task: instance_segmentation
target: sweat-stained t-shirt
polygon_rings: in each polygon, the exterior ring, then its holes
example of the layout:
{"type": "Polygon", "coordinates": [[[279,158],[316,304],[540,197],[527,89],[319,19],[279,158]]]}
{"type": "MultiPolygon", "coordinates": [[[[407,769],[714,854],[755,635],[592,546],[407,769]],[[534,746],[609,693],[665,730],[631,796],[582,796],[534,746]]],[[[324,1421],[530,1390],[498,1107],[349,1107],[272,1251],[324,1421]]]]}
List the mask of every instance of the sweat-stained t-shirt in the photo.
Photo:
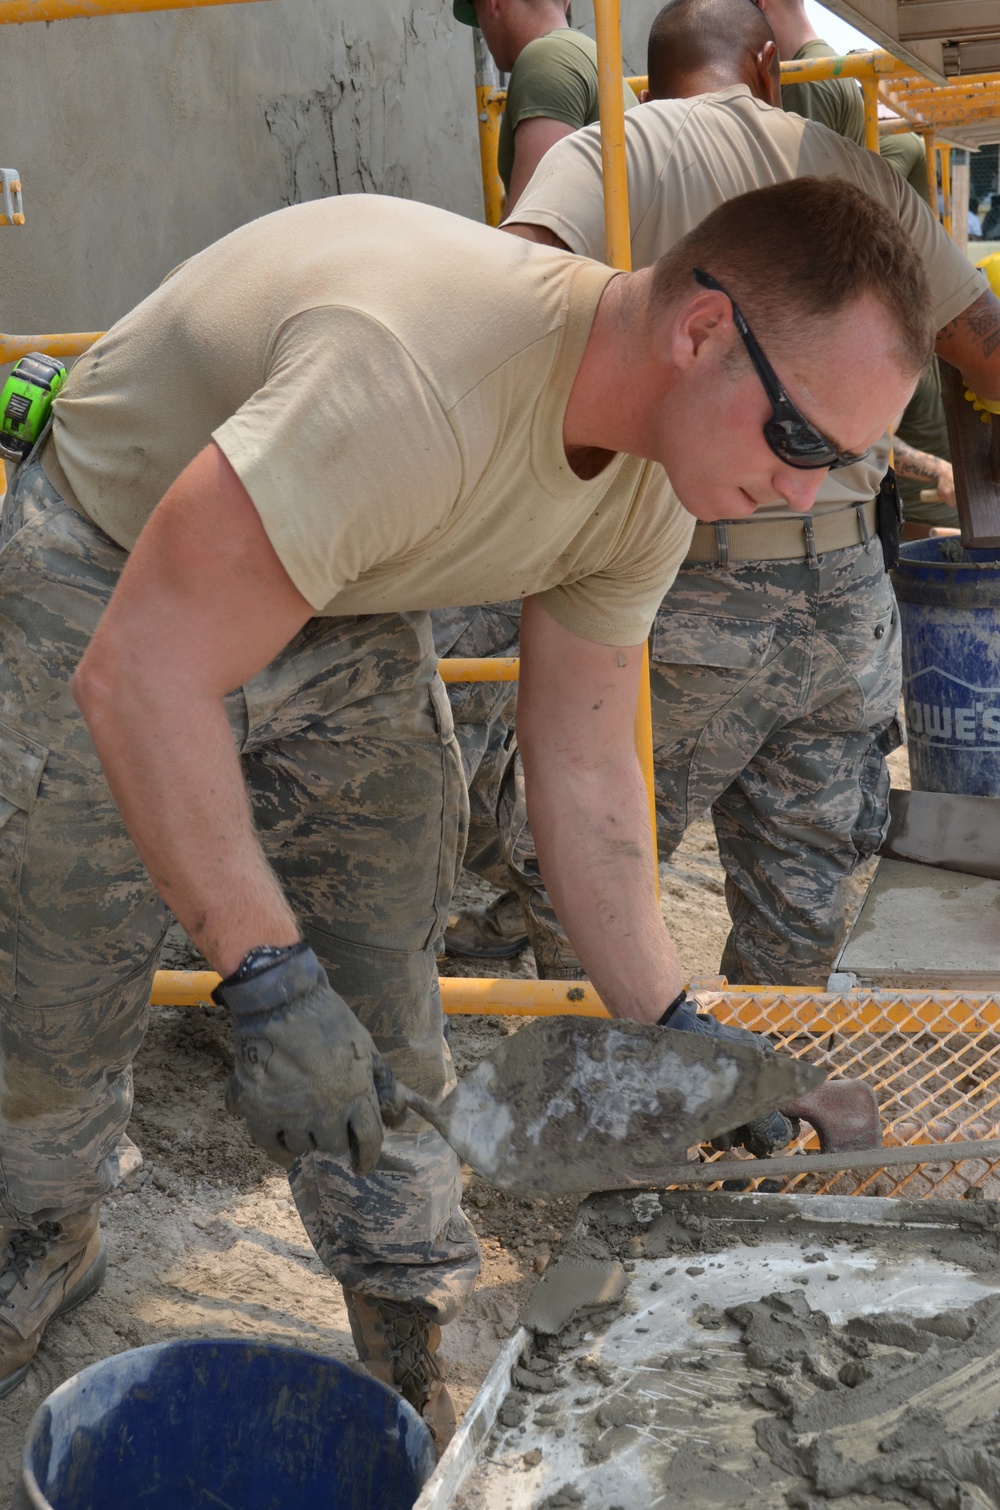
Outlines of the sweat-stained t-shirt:
{"type": "MultiPolygon", "coordinates": [[[[599,121],[597,54],[595,41],[580,32],[565,26],[532,40],[520,51],[511,73],[498,141],[498,169],[505,188],[509,191],[514,159],[514,133],[521,122],[534,118],[551,118],[575,129],[599,121]]],[[[624,109],[628,110],[638,105],[638,98],[623,78],[624,109]]]]}
{"type": "Polygon", "coordinates": [[[343,615],[435,608],[537,595],[560,624],[597,643],[642,642],[689,543],[693,525],[657,464],[620,454],[592,481],[579,480],[568,464],[561,435],[567,401],[610,270],[564,253],[536,247],[444,211],[402,200],[358,195],[310,202],[253,221],[191,259],[78,361],[55,407],[54,431],[41,463],[53,484],[119,544],[131,550],[160,497],[213,437],[241,479],[287,574],[318,614],[343,615]]]}
{"type": "MultiPolygon", "coordinates": [[[[896,215],[924,261],[931,287],[938,330],[973,302],[987,287],[984,279],[945,233],[924,202],[890,166],[821,125],[758,101],[744,84],[715,93],[646,103],[624,118],[633,268],[649,266],[722,203],[749,190],[802,176],[843,177],[882,202],[896,215]]],[[[604,255],[604,232],[600,135],[590,126],[557,143],[543,159],[511,215],[509,224],[526,223],[550,228],[573,252],[594,258],[604,255]]],[[[888,435],[860,463],[827,474],[810,514],[833,511],[874,497],[888,465],[888,435]]],[[[753,518],[784,518],[795,512],[785,502],[759,506],[753,518]]],[[[754,313],[745,311],[752,327],[754,313]]]]}

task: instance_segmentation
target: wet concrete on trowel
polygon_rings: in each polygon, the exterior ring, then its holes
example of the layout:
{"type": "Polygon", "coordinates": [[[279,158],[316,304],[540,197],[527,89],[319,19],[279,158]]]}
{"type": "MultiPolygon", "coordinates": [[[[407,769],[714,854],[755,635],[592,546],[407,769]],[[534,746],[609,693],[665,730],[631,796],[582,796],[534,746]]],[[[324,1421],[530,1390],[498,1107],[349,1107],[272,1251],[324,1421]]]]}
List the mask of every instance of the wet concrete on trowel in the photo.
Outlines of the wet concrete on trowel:
{"type": "Polygon", "coordinates": [[[626,1270],[629,1288],[614,1305],[580,1311],[546,1302],[539,1312],[564,1321],[558,1334],[537,1331],[518,1366],[486,1455],[454,1500],[455,1510],[582,1510],[752,1507],[756,1510],[870,1510],[886,1504],[947,1510],[1000,1506],[1000,1216],[990,1201],[951,1203],[676,1192],[591,1198],[545,1279],[555,1297],[561,1262],[584,1298],[602,1293],[597,1277],[581,1287],[579,1273],[626,1270]]]}

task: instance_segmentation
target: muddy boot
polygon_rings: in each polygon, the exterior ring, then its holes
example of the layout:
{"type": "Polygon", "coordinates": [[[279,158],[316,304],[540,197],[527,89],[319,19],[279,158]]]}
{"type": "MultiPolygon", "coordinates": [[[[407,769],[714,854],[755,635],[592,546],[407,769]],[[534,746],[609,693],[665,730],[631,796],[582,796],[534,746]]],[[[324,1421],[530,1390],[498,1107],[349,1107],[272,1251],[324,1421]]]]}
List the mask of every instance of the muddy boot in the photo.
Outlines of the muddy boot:
{"type": "Polygon", "coordinates": [[[430,1429],[439,1457],[453,1436],[456,1426],[454,1407],[444,1383],[444,1366],[437,1356],[442,1331],[415,1304],[372,1297],[343,1287],[353,1339],[359,1358],[373,1376],[397,1390],[421,1415],[430,1429]]]}
{"type": "Polygon", "coordinates": [[[33,1229],[4,1224],[0,1232],[6,1243],[0,1256],[0,1398],[8,1393],[25,1377],[48,1321],[64,1314],[91,1295],[101,1285],[106,1269],[106,1255],[96,1204],[83,1212],[71,1214],[58,1222],[44,1222],[33,1229]]]}
{"type": "Polygon", "coordinates": [[[508,891],[485,907],[469,907],[450,915],[444,937],[445,955],[491,960],[513,958],[524,948],[528,941],[526,922],[521,904],[515,893],[508,891]]]}

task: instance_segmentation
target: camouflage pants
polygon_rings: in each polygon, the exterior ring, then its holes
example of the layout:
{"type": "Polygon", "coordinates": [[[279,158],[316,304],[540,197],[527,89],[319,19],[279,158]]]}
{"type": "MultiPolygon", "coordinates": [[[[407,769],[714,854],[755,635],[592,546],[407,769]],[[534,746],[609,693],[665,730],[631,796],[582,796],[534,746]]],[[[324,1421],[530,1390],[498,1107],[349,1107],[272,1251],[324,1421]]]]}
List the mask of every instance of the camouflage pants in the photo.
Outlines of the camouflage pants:
{"type": "Polygon", "coordinates": [[[720,967],[732,982],[823,984],[846,934],[845,879],[878,847],[887,824],[889,776],[884,757],[902,741],[897,715],[901,676],[899,619],[878,540],[821,555],[814,561],[779,561],[719,566],[691,564],[681,571],[658,613],[651,640],[651,679],[659,843],[664,856],[676,848],[688,823],[712,807],[732,925],[720,967]]]}
{"type": "MultiPolygon", "coordinates": [[[[579,979],[585,973],[557,917],[540,876],[527,820],[521,764],[517,757],[514,729],[516,683],[468,683],[449,685],[449,694],[469,792],[470,820],[465,866],[503,892],[515,890],[524,908],[525,926],[540,978],[579,979]]],[[[517,656],[521,605],[517,602],[435,611],[431,616],[439,656],[517,656]]]]}
{"type": "MultiPolygon", "coordinates": [[[[68,685],[124,564],[124,552],[59,497],[37,464],[27,463],[5,503],[0,537],[0,1206],[13,1220],[36,1220],[84,1207],[114,1187],[134,1152],[125,1137],[132,1096],[131,1063],[145,1028],[151,979],[168,916],[125,832],[68,685]]],[[[426,614],[312,620],[274,663],[226,703],[262,845],[334,986],[359,1015],[402,1079],[431,1097],[441,1095],[454,1078],[446,1044],[432,947],[448,909],[463,839],[465,796],[448,703],[439,679],[426,614]]],[[[289,1179],[308,1234],[326,1264],[344,1283],[376,1295],[419,1301],[441,1321],[453,1315],[473,1285],[479,1264],[476,1238],[461,1209],[457,1158],[428,1124],[413,1116],[387,1140],[376,1170],[361,1179],[343,1159],[317,1154],[299,1160],[289,1179]]]]}
{"type": "MultiPolygon", "coordinates": [[[[497,822],[500,791],[511,753],[517,692],[517,683],[506,682],[449,683],[448,693],[469,796],[469,830],[464,862],[467,868],[504,891],[509,885],[497,822]]],[[[497,604],[436,610],[431,615],[435,647],[438,657],[489,657],[517,655],[520,623],[520,601],[510,601],[497,604]]]]}

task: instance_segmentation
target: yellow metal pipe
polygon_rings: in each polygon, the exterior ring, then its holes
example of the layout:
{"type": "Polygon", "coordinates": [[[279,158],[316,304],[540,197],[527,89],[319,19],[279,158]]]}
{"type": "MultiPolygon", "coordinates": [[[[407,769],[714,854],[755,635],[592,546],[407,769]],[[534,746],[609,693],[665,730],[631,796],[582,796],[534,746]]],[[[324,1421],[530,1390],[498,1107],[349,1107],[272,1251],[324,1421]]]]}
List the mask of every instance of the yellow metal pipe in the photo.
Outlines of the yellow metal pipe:
{"type": "Polygon", "coordinates": [[[861,81],[861,85],[864,107],[865,145],[867,149],[876,153],[880,152],[878,121],[878,88],[877,81],[873,78],[866,78],[861,81]]]}
{"type": "Polygon", "coordinates": [[[117,14],[142,13],[169,10],[195,8],[233,3],[254,3],[254,0],[0,0],[0,24],[16,24],[38,21],[52,21],[76,18],[94,18],[117,14]]]}
{"type": "Polygon", "coordinates": [[[451,684],[465,682],[512,682],[518,680],[519,668],[519,659],[515,657],[475,658],[449,657],[438,662],[438,670],[443,682],[451,684]]]}
{"type": "Polygon", "coordinates": [[[886,51],[875,50],[838,57],[783,61],[780,66],[782,84],[814,82],[836,78],[850,78],[861,79],[895,75],[914,76],[915,71],[912,64],[904,63],[886,51]]]}
{"type": "Polygon", "coordinates": [[[943,202],[943,209],[942,222],[944,228],[949,237],[952,233],[950,155],[951,157],[951,147],[943,143],[939,147],[941,162],[941,190],[943,202]]]}
{"type": "MultiPolygon", "coordinates": [[[[939,1036],[946,1018],[948,1031],[963,1033],[996,1032],[1000,1027],[1000,995],[909,990],[892,991],[863,989],[845,994],[829,994],[802,987],[725,986],[707,991],[697,982],[692,986],[700,1001],[722,1020],[776,1032],[829,1033],[854,1028],[876,1033],[922,1034],[933,1024],[939,1036]]],[[[444,1011],[451,1015],[562,1015],[604,1017],[609,1015],[589,982],[442,977],[439,981],[444,1011]]],[[[211,1003],[211,993],[221,978],[213,972],[160,971],[156,972],[151,993],[152,1006],[189,1007],[211,1003]]]]}
{"type": "Polygon", "coordinates": [[[620,28],[620,9],[618,0],[594,0],[595,26],[598,57],[598,81],[602,150],[606,251],[606,260],[609,266],[625,271],[631,270],[630,234],[625,146],[624,98],[622,87],[622,62],[620,28]]]}
{"type": "Polygon", "coordinates": [[[31,352],[38,352],[60,358],[77,356],[89,348],[104,332],[97,331],[80,333],[42,334],[25,336],[0,334],[0,364],[12,362],[31,352]]]}
{"type": "Polygon", "coordinates": [[[506,99],[506,92],[487,85],[478,85],[476,91],[480,155],[484,202],[485,223],[493,227],[498,227],[502,219],[505,205],[505,191],[497,168],[500,119],[506,99]]]}

